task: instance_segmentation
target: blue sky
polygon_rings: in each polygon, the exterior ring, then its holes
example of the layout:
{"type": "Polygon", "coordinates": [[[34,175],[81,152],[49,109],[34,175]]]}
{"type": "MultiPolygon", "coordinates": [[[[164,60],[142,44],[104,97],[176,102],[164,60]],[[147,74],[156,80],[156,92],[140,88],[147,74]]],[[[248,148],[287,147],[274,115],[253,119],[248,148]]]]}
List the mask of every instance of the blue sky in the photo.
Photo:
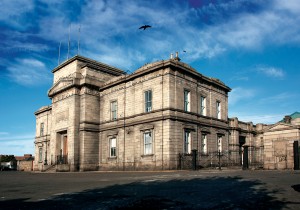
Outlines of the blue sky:
{"type": "Polygon", "coordinates": [[[58,49],[61,41],[61,62],[67,59],[68,34],[70,29],[70,57],[77,54],[77,43],[80,36],[80,49],[79,54],[131,72],[135,70],[146,63],[169,58],[170,54],[178,51],[180,58],[206,76],[218,78],[233,90],[229,95],[229,117],[237,117],[243,121],[251,121],[255,123],[275,123],[282,119],[284,115],[299,111],[300,47],[300,5],[298,0],[196,0],[125,0],[75,0],[71,1],[55,0],[0,0],[0,92],[1,96],[0,107],[0,154],[8,154],[21,155],[34,152],[35,120],[34,112],[42,106],[51,104],[47,94],[52,82],[52,69],[58,65],[58,49]],[[137,28],[147,23],[153,27],[143,31],[137,28]]]}

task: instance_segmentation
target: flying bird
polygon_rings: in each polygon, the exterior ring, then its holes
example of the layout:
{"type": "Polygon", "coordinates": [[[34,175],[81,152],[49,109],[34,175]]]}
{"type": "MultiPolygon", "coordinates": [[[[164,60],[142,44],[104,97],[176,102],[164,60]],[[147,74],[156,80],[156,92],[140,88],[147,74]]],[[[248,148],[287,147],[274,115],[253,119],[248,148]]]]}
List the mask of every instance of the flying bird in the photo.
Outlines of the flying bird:
{"type": "Polygon", "coordinates": [[[138,29],[143,29],[144,30],[151,27],[150,25],[144,25],[142,26],[138,29]]]}
{"type": "Polygon", "coordinates": [[[183,50],[184,53],[186,53],[186,50],[183,50]]]}

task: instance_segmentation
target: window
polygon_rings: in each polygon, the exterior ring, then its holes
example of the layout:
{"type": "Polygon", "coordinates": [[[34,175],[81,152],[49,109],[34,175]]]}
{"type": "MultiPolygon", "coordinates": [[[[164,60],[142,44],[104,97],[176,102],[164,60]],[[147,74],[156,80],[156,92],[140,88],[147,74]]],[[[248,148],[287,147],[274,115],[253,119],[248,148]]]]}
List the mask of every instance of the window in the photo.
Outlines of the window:
{"type": "Polygon", "coordinates": [[[184,90],[184,111],[190,111],[190,91],[186,90],[184,90]]]}
{"type": "Polygon", "coordinates": [[[202,152],[203,154],[207,154],[207,135],[206,134],[202,134],[202,152]]]}
{"type": "Polygon", "coordinates": [[[111,104],[111,118],[112,120],[116,120],[117,118],[117,101],[112,101],[111,104]]]}
{"type": "Polygon", "coordinates": [[[116,157],[116,138],[114,137],[109,139],[110,157],[116,157]]]}
{"type": "Polygon", "coordinates": [[[222,102],[218,101],[216,103],[216,108],[217,118],[220,119],[221,119],[221,103],[222,102]]]}
{"type": "Polygon", "coordinates": [[[42,162],[43,154],[42,155],[43,151],[42,147],[39,147],[39,162],[42,162]]]}
{"type": "Polygon", "coordinates": [[[191,137],[190,132],[189,130],[185,130],[184,133],[184,153],[189,154],[191,153],[191,137]]]}
{"type": "Polygon", "coordinates": [[[206,98],[203,96],[201,96],[200,101],[200,113],[201,115],[206,116],[206,98]]]}
{"type": "Polygon", "coordinates": [[[147,155],[152,154],[152,135],[151,131],[146,131],[144,134],[144,154],[147,155]]]}
{"type": "Polygon", "coordinates": [[[40,126],[40,136],[43,136],[44,134],[44,123],[41,123],[40,126]]]}
{"type": "Polygon", "coordinates": [[[217,146],[218,152],[222,152],[222,136],[218,135],[217,138],[217,146]]]}
{"type": "Polygon", "coordinates": [[[152,110],[152,91],[150,90],[146,91],[145,92],[145,112],[151,112],[152,110]]]}

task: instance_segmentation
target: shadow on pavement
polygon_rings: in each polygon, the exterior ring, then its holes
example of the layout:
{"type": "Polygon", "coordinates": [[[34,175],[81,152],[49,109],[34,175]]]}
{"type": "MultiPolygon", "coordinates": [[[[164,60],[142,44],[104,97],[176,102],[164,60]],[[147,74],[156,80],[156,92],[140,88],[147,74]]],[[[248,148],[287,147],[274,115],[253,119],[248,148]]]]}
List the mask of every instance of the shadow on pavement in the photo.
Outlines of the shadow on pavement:
{"type": "Polygon", "coordinates": [[[268,191],[263,184],[257,181],[245,181],[238,177],[226,177],[228,178],[213,177],[213,178],[182,180],[178,179],[166,181],[160,180],[149,180],[120,185],[115,185],[104,188],[98,188],[70,194],[64,194],[51,197],[46,200],[38,201],[27,201],[29,198],[1,201],[0,204],[1,209],[81,209],[281,209],[285,206],[286,202],[277,200],[272,196],[280,191],[268,191]]]}

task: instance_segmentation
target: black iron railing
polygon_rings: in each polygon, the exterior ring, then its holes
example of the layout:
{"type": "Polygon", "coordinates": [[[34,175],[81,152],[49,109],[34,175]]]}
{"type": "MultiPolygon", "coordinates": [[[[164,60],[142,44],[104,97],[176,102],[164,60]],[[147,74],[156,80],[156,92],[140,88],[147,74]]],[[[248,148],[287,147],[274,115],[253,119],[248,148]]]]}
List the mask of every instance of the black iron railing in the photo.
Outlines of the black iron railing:
{"type": "Polygon", "coordinates": [[[68,164],[68,156],[66,155],[58,155],[57,158],[57,164],[68,164]]]}

